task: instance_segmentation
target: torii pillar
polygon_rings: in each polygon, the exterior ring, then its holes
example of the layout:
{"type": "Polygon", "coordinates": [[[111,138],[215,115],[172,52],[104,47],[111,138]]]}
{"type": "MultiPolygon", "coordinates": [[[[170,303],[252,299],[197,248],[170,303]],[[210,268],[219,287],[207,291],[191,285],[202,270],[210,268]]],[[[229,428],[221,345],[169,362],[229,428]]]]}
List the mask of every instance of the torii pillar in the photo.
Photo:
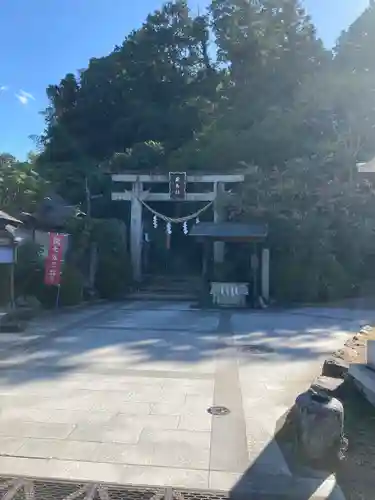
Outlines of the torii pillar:
{"type": "MultiPolygon", "coordinates": [[[[225,191],[225,184],[222,182],[214,182],[214,194],[215,196],[213,205],[214,211],[214,222],[221,222],[224,220],[224,216],[222,203],[223,199],[223,195],[225,191]]],[[[224,262],[225,250],[225,246],[224,242],[220,241],[214,241],[214,264],[221,264],[224,262]]]]}
{"type": "Polygon", "coordinates": [[[142,244],[143,240],[142,227],[142,208],[141,197],[143,189],[142,183],[137,179],[133,184],[132,188],[131,209],[130,238],[130,250],[134,282],[140,282],[142,278],[142,244]]]}

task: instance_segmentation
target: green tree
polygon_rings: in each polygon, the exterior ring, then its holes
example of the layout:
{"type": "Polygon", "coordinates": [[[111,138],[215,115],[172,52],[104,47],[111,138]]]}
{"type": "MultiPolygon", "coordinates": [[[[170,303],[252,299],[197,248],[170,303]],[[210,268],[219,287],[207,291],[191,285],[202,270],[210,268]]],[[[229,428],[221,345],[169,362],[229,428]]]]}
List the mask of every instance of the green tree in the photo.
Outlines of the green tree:
{"type": "Polygon", "coordinates": [[[198,168],[212,164],[216,170],[224,171],[229,168],[239,168],[243,161],[268,168],[281,164],[291,158],[314,153],[316,143],[308,140],[302,133],[301,124],[304,118],[295,111],[295,95],[311,77],[319,78],[329,64],[331,58],[316,35],[314,27],[297,0],[286,0],[282,2],[267,0],[248,2],[244,0],[213,0],[211,5],[212,25],[218,47],[218,58],[226,69],[218,97],[214,118],[192,141],[184,146],[185,151],[179,151],[173,158],[174,162],[198,168]]]}
{"type": "Polygon", "coordinates": [[[23,162],[19,162],[10,154],[4,153],[0,155],[0,192],[1,208],[17,216],[22,211],[33,211],[37,203],[44,195],[47,185],[46,181],[34,170],[35,166],[31,161],[23,162]]]}
{"type": "Polygon", "coordinates": [[[373,49],[375,42],[375,34],[373,28],[375,21],[375,5],[372,1],[369,6],[357,20],[342,34],[337,43],[334,51],[335,55],[333,67],[337,80],[341,80],[341,91],[336,94],[341,100],[339,111],[338,128],[340,135],[346,137],[346,142],[350,143],[351,149],[355,151],[355,157],[360,161],[371,160],[375,155],[375,148],[373,138],[373,134],[375,126],[375,64],[373,54],[373,49]]]}
{"type": "MultiPolygon", "coordinates": [[[[73,191],[71,183],[82,177],[92,177],[91,173],[118,153],[137,157],[139,151],[151,151],[150,144],[160,144],[160,148],[167,153],[181,146],[199,130],[210,107],[209,103],[217,84],[217,74],[209,56],[208,48],[209,40],[208,23],[205,16],[192,16],[184,0],[166,3],[161,9],[149,15],[141,28],[131,33],[109,56],[91,60],[88,67],[77,75],[69,74],[58,85],[50,86],[47,93],[51,103],[45,113],[46,130],[42,138],[44,149],[39,161],[41,171],[45,177],[54,181],[63,195],[70,197],[73,191]]],[[[136,163],[132,161],[132,168],[137,168],[136,163]]]]}
{"type": "Polygon", "coordinates": [[[334,50],[335,56],[335,64],[348,72],[369,72],[375,70],[375,63],[373,55],[373,48],[375,44],[375,33],[373,28],[375,21],[375,5],[372,1],[369,6],[339,38],[334,50]]]}
{"type": "Polygon", "coordinates": [[[261,219],[269,222],[276,293],[283,298],[321,299],[351,292],[365,274],[367,257],[374,247],[374,193],[370,182],[357,175],[355,163],[375,157],[373,134],[375,127],[375,69],[372,54],[374,37],[375,9],[374,4],[340,37],[334,51],[325,50],[299,0],[212,0],[205,16],[192,16],[185,1],[175,0],[149,15],[141,28],[129,34],[121,45],[106,57],[90,60],[88,67],[77,75],[69,74],[57,85],[48,87],[49,106],[45,113],[46,129],[42,137],[43,150],[37,161],[40,174],[52,182],[63,196],[77,204],[87,199],[87,182],[93,195],[105,192],[106,172],[120,171],[205,170],[231,172],[244,169],[248,172],[246,184],[229,208],[232,218],[243,220],[261,219]],[[210,30],[216,42],[216,56],[209,50],[210,30]]]}

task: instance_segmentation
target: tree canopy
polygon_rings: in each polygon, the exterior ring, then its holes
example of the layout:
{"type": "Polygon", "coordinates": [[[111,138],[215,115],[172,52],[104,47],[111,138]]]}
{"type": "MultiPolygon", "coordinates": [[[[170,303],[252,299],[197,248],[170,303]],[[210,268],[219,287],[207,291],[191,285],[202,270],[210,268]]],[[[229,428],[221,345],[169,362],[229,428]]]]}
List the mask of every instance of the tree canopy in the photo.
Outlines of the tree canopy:
{"type": "Polygon", "coordinates": [[[0,156],[0,191],[1,209],[2,209],[17,217],[21,211],[31,212],[36,208],[36,203],[42,199],[48,184],[35,170],[34,158],[31,156],[29,160],[24,162],[17,161],[15,157],[4,152],[0,156]]]}
{"type": "Polygon", "coordinates": [[[313,298],[356,285],[364,269],[366,257],[373,251],[375,219],[370,208],[374,202],[373,185],[356,173],[356,162],[368,160],[375,156],[375,66],[373,57],[375,10],[373,3],[341,36],[332,52],[324,47],[311,20],[298,0],[213,0],[204,14],[193,14],[184,0],[176,0],[151,13],[140,28],[130,33],[108,56],[90,59],[87,69],[66,75],[59,83],[48,87],[49,105],[45,112],[46,129],[40,138],[41,153],[37,161],[38,173],[54,184],[59,192],[74,203],[85,200],[84,182],[88,179],[97,192],[103,191],[105,173],[111,171],[169,171],[173,169],[231,172],[241,169],[247,172],[247,180],[229,215],[235,218],[265,218],[273,223],[271,229],[275,268],[287,273],[280,282],[290,284],[289,296],[302,295],[298,288],[307,265],[316,278],[308,280],[304,294],[313,298]],[[343,248],[350,250],[351,259],[344,255],[343,248]]]}
{"type": "Polygon", "coordinates": [[[375,69],[371,55],[373,33],[370,28],[374,17],[374,7],[370,7],[339,39],[333,52],[326,50],[317,36],[315,28],[298,0],[213,0],[204,15],[193,15],[184,0],[165,3],[147,18],[141,28],[132,32],[106,57],[91,59],[87,68],[76,74],[70,73],[58,84],[46,89],[50,104],[45,113],[46,129],[41,138],[43,149],[40,159],[40,171],[70,193],[77,179],[114,165],[123,169],[168,170],[169,166],[184,165],[185,169],[224,170],[238,168],[243,161],[261,166],[279,166],[292,158],[308,156],[345,146],[356,160],[359,154],[367,157],[374,153],[371,143],[372,105],[373,96],[372,73],[375,69]]]}

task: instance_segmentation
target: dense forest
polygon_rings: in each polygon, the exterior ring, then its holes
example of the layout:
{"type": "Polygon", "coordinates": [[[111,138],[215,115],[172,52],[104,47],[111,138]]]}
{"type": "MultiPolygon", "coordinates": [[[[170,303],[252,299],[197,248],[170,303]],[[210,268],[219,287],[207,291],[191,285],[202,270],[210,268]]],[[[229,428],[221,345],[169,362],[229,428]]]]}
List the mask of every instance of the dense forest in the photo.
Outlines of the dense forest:
{"type": "MultiPolygon", "coordinates": [[[[90,60],[86,69],[68,74],[58,83],[48,87],[49,106],[45,111],[45,130],[38,140],[39,153],[22,166],[23,182],[31,182],[31,192],[35,191],[35,176],[50,184],[71,203],[82,204],[85,200],[85,179],[89,181],[92,192],[105,195],[108,189],[107,172],[134,171],[152,172],[176,170],[214,172],[246,172],[246,182],[228,208],[228,216],[234,220],[264,220],[269,224],[274,296],[284,299],[320,300],[361,293],[360,285],[371,280],[375,251],[375,191],[370,180],[357,172],[356,163],[371,160],[375,155],[375,59],[372,53],[375,42],[375,8],[373,4],[340,36],[333,50],[327,50],[317,35],[315,27],[298,0],[213,0],[206,11],[197,15],[190,11],[185,0],[176,0],[151,13],[140,28],[132,32],[107,56],[90,60]]],[[[24,203],[19,193],[16,203],[24,203]]]]}

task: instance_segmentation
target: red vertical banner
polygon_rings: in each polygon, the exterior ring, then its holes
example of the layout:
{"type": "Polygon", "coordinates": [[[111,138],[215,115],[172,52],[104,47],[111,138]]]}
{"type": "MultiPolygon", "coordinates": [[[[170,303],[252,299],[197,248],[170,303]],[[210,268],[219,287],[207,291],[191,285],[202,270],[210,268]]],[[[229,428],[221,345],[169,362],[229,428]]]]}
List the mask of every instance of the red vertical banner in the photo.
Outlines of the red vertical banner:
{"type": "Polygon", "coordinates": [[[44,281],[46,285],[53,285],[57,286],[60,284],[61,276],[61,271],[64,241],[66,236],[65,234],[54,233],[50,233],[49,243],[48,254],[47,258],[45,262],[45,272],[44,281]]]}

